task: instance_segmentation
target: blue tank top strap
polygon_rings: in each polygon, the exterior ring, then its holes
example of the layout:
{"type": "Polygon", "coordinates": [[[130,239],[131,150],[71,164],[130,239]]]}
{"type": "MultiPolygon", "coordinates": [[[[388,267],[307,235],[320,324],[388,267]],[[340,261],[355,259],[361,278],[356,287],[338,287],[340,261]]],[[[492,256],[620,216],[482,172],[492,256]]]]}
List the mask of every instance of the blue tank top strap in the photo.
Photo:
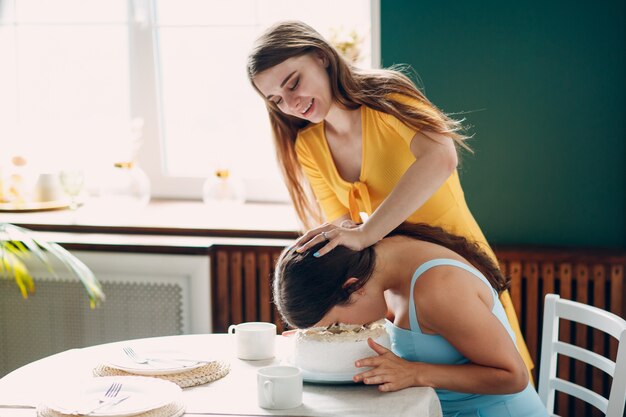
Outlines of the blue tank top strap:
{"type": "Polygon", "coordinates": [[[475,268],[457,260],[442,258],[433,259],[426,262],[419,266],[413,275],[410,288],[409,309],[409,316],[410,326],[412,331],[422,333],[417,320],[416,311],[414,301],[414,286],[418,277],[428,270],[434,267],[443,265],[448,266],[453,266],[461,268],[471,273],[483,281],[491,290],[495,302],[498,298],[497,292],[493,288],[489,282],[480,271],[475,268]]]}

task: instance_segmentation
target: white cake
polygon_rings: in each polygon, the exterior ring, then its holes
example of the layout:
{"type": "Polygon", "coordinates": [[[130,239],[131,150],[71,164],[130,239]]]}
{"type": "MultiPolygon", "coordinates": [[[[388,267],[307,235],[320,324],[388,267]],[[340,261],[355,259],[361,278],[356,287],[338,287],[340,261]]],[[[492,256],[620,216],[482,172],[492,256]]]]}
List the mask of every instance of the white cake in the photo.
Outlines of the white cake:
{"type": "Polygon", "coordinates": [[[366,369],[354,367],[357,360],[377,355],[367,344],[367,339],[371,337],[375,342],[388,348],[390,347],[390,338],[386,331],[383,319],[366,325],[354,325],[340,324],[329,327],[320,327],[298,330],[296,333],[294,351],[294,364],[307,372],[331,374],[355,374],[363,371],[366,369]]]}

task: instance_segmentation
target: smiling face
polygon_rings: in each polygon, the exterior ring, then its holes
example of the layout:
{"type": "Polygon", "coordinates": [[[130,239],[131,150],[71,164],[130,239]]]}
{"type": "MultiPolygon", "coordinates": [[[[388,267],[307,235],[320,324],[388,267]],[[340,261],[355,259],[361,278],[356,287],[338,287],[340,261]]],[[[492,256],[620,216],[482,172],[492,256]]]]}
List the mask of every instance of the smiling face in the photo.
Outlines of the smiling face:
{"type": "Polygon", "coordinates": [[[324,119],[333,105],[333,101],[328,74],[326,70],[327,61],[321,54],[310,53],[305,55],[289,58],[277,65],[259,73],[253,80],[254,84],[265,98],[273,103],[285,114],[309,121],[313,123],[319,123],[324,119]]]}

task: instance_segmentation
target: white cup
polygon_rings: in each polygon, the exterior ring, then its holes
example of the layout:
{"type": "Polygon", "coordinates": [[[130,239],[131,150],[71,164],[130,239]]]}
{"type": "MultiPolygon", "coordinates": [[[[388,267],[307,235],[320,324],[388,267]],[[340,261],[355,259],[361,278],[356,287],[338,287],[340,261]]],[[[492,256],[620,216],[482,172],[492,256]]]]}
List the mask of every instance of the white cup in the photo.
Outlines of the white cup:
{"type": "Polygon", "coordinates": [[[271,366],[262,368],[257,371],[258,404],[261,408],[272,409],[284,409],[297,407],[302,404],[303,380],[301,372],[298,367],[288,366],[271,366]]]}
{"type": "Polygon", "coordinates": [[[236,325],[229,326],[228,333],[235,335],[237,357],[246,360],[256,360],[269,359],[274,357],[276,333],[276,324],[265,322],[247,322],[236,325]]]}
{"type": "Polygon", "coordinates": [[[64,195],[62,187],[60,182],[58,173],[41,173],[38,178],[35,188],[36,192],[36,200],[42,202],[53,201],[61,199],[64,195]]]}

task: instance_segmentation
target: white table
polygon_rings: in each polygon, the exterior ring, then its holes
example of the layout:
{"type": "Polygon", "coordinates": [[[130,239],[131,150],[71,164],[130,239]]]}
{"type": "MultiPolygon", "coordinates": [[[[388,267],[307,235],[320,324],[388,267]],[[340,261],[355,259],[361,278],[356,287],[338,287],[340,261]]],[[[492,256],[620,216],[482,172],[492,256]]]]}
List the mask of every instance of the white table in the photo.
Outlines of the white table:
{"type": "Polygon", "coordinates": [[[234,345],[232,336],[224,334],[205,334],[162,337],[112,343],[85,348],[68,350],[34,362],[17,369],[0,380],[0,416],[31,417],[36,416],[35,407],[50,387],[91,376],[93,368],[114,355],[124,346],[130,345],[139,350],[182,350],[197,358],[213,358],[228,361],[231,367],[230,373],[222,379],[204,385],[183,389],[183,400],[186,405],[186,417],[207,415],[234,416],[279,415],[302,416],[386,416],[441,417],[441,410],[439,402],[433,389],[415,387],[392,393],[380,393],[376,387],[357,384],[345,385],[322,385],[305,383],[302,406],[288,410],[266,410],[256,406],[256,370],[261,367],[282,362],[290,345],[285,337],[277,335],[277,354],[275,359],[259,361],[245,361],[237,359],[234,354],[234,345]]]}

